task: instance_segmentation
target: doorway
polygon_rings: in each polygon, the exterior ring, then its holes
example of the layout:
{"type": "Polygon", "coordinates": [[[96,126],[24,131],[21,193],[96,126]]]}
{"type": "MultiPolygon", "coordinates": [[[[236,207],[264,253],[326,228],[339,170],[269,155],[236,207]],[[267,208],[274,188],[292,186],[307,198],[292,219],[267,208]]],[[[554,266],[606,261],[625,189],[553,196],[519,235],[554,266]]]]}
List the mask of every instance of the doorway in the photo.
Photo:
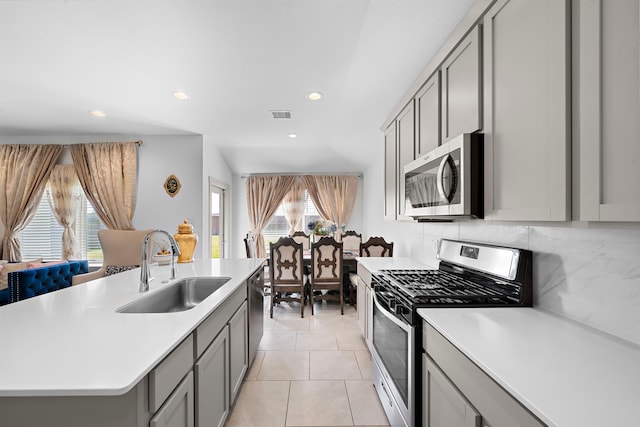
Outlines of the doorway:
{"type": "Polygon", "coordinates": [[[228,202],[227,199],[228,190],[227,186],[209,177],[209,192],[210,196],[209,211],[209,215],[211,247],[211,258],[225,258],[226,252],[225,248],[226,244],[226,214],[228,202]]]}

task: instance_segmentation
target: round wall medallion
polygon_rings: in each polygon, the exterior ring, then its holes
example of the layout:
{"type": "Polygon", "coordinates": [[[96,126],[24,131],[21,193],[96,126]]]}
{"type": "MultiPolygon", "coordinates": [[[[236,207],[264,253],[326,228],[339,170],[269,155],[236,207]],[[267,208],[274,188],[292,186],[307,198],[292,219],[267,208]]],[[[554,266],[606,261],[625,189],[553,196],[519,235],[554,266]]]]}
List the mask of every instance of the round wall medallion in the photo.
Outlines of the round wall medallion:
{"type": "Polygon", "coordinates": [[[181,184],[179,180],[176,176],[172,174],[168,177],[166,179],[164,183],[164,188],[167,193],[170,197],[174,197],[179,192],[181,188],[181,184]]]}

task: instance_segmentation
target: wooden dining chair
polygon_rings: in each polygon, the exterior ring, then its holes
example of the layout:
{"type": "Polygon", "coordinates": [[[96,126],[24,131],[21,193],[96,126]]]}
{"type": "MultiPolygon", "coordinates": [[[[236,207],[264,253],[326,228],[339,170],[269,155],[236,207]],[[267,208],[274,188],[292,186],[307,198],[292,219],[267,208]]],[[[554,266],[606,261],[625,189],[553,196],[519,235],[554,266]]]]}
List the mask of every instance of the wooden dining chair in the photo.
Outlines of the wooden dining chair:
{"type": "Polygon", "coordinates": [[[294,239],[297,243],[301,243],[303,246],[303,250],[307,252],[310,248],[310,236],[308,235],[303,231],[295,231],[290,237],[294,239]]]}
{"type": "Polygon", "coordinates": [[[311,245],[311,266],[310,289],[310,299],[312,314],[314,314],[314,300],[317,299],[323,300],[336,299],[336,297],[329,291],[338,291],[337,297],[340,303],[341,314],[344,314],[343,281],[343,247],[342,242],[337,242],[331,237],[323,237],[311,245]],[[316,291],[320,291],[319,295],[315,295],[316,291]],[[328,292],[322,294],[323,290],[328,292]]]}
{"type": "Polygon", "coordinates": [[[380,237],[370,237],[368,240],[360,245],[360,256],[365,257],[393,257],[393,242],[386,242],[384,238],[380,237]]]}
{"type": "Polygon", "coordinates": [[[302,244],[298,243],[290,237],[281,237],[276,243],[270,243],[271,288],[270,317],[273,318],[273,307],[280,302],[299,302],[301,317],[304,318],[304,307],[305,295],[304,288],[305,282],[302,244]]]}
{"type": "Polygon", "coordinates": [[[343,250],[346,251],[358,252],[360,249],[360,245],[362,242],[362,235],[352,230],[346,230],[342,235],[343,250]]]}
{"type": "MultiPolygon", "coordinates": [[[[359,257],[393,257],[393,242],[386,242],[384,238],[380,237],[371,237],[365,242],[360,244],[359,253],[359,257]]],[[[358,285],[357,280],[358,275],[355,273],[349,273],[349,301],[352,306],[356,298],[358,285]]]]}

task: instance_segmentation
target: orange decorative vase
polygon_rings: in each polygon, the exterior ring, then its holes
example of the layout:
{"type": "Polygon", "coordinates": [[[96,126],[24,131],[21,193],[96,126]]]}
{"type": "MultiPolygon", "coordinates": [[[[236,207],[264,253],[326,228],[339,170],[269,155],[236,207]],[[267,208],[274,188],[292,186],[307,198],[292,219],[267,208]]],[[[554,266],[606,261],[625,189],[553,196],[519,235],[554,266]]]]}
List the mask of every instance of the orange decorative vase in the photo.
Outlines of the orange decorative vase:
{"type": "Polygon", "coordinates": [[[193,233],[193,227],[186,219],[183,224],[178,225],[178,233],[174,234],[174,238],[179,246],[181,254],[178,257],[177,263],[186,263],[193,262],[193,257],[198,240],[197,234],[193,233]]]}

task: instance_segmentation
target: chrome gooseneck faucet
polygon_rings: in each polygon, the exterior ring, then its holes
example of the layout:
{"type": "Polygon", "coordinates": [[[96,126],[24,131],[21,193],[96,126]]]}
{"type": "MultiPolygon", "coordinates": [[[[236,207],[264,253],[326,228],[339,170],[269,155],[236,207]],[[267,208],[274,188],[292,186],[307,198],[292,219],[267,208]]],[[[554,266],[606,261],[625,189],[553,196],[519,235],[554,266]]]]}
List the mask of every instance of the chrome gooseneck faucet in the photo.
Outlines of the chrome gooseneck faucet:
{"type": "Polygon", "coordinates": [[[175,279],[175,256],[179,256],[181,252],[178,245],[173,236],[164,230],[153,230],[148,232],[143,239],[142,248],[142,260],[139,292],[147,292],[149,288],[150,273],[147,258],[147,248],[148,242],[151,236],[157,233],[165,234],[169,240],[172,252],[171,263],[171,279],[175,279]]]}

